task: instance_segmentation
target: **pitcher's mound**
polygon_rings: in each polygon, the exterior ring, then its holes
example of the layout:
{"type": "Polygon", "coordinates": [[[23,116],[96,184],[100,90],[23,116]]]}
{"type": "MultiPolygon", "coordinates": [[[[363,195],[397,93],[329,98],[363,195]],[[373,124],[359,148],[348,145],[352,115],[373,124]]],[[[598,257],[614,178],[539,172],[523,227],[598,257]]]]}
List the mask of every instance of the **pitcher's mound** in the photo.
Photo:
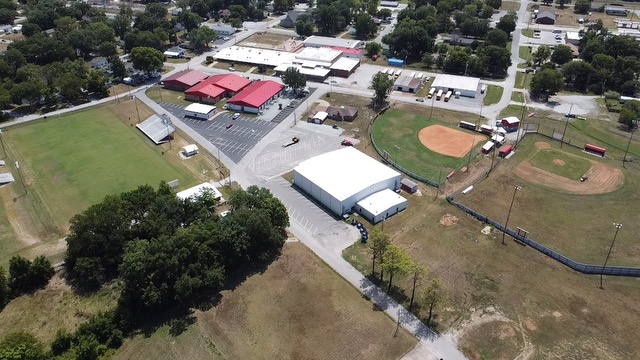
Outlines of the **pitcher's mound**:
{"type": "Polygon", "coordinates": [[[420,130],[418,136],[421,143],[427,148],[432,151],[443,155],[461,158],[465,156],[470,151],[474,145],[486,139],[485,136],[465,132],[439,125],[431,125],[420,130]]]}
{"type": "Polygon", "coordinates": [[[566,165],[565,164],[565,162],[563,160],[559,159],[554,159],[553,162],[555,165],[562,166],[566,165]]]}

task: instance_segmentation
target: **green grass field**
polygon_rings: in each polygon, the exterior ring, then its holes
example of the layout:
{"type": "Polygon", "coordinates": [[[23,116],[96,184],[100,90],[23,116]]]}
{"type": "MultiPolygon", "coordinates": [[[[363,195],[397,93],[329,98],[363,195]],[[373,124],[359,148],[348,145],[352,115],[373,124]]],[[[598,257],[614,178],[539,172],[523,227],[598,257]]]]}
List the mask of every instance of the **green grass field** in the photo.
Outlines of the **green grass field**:
{"type": "Polygon", "coordinates": [[[483,105],[486,106],[495,104],[499,102],[502,96],[504,89],[504,88],[499,86],[493,85],[489,85],[487,89],[486,93],[483,99],[483,105]]]}
{"type": "Polygon", "coordinates": [[[14,157],[20,159],[22,165],[21,169],[28,187],[42,199],[42,205],[59,227],[64,229],[70,218],[90,205],[101,201],[105,195],[114,194],[133,189],[140,185],[149,184],[155,187],[163,180],[167,181],[178,179],[181,187],[195,184],[195,178],[188,169],[180,165],[178,160],[161,154],[162,149],[152,145],[137,128],[129,125],[120,120],[112,107],[102,107],[89,110],[77,112],[44,122],[10,129],[4,135],[6,142],[10,144],[15,153],[14,157]]]}
{"type": "Polygon", "coordinates": [[[529,89],[532,76],[523,72],[516,72],[515,88],[520,89],[529,89]]]}
{"type": "Polygon", "coordinates": [[[578,179],[582,176],[589,170],[591,166],[590,162],[583,158],[575,156],[573,156],[561,151],[553,149],[546,149],[536,153],[529,161],[532,165],[539,168],[564,177],[570,179],[574,180],[578,179]]]}
{"type": "MultiPolygon", "coordinates": [[[[396,109],[389,109],[374,122],[371,129],[373,139],[381,151],[387,151],[391,161],[397,162],[401,166],[414,173],[437,182],[440,175],[445,176],[449,171],[459,169],[467,164],[468,160],[466,156],[462,158],[457,158],[438,154],[426,148],[419,140],[418,133],[422,128],[432,125],[439,125],[450,126],[446,123],[424,117],[396,109]],[[399,151],[396,146],[400,147],[399,151]]],[[[482,143],[476,144],[476,149],[481,147],[482,143]]]]}

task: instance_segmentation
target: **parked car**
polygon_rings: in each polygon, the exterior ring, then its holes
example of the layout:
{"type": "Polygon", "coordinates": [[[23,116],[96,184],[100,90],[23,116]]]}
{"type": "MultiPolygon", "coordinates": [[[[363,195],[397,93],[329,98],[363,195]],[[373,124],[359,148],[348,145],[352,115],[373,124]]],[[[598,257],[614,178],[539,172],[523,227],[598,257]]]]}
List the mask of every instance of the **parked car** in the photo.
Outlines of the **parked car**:
{"type": "Polygon", "coordinates": [[[353,143],[349,140],[346,139],[341,142],[342,147],[343,146],[353,146],[353,143]]]}
{"type": "Polygon", "coordinates": [[[416,98],[416,101],[419,102],[423,102],[426,100],[423,98],[416,98]]]}
{"type": "Polygon", "coordinates": [[[229,128],[233,127],[233,124],[227,124],[226,129],[231,129],[229,128]]]}
{"type": "Polygon", "coordinates": [[[230,66],[228,70],[232,72],[235,71],[235,68],[231,67],[230,66]]]}
{"type": "Polygon", "coordinates": [[[232,117],[233,120],[234,118],[234,120],[240,117],[240,113],[234,113],[232,117]]]}
{"type": "Polygon", "coordinates": [[[556,35],[555,38],[557,40],[561,40],[562,38],[562,36],[560,35],[556,35]]]}

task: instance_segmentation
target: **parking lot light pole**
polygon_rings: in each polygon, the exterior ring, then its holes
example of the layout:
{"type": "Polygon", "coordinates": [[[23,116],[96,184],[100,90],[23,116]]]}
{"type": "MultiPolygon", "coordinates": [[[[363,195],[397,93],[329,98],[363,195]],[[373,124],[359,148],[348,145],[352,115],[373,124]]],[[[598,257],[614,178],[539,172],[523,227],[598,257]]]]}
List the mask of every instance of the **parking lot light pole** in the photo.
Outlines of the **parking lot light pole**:
{"type": "MultiPolygon", "coordinates": [[[[617,237],[618,232],[622,226],[622,224],[618,223],[613,223],[614,226],[616,230],[615,231],[614,236],[612,241],[606,258],[604,263],[602,267],[603,272],[606,267],[607,263],[609,259],[615,242],[617,237]]],[[[603,284],[603,275],[601,272],[600,277],[600,289],[604,289],[603,284]]]]}
{"type": "Polygon", "coordinates": [[[514,202],[516,193],[523,188],[517,184],[514,188],[514,191],[511,203],[508,212],[505,224],[505,230],[503,231],[502,240],[502,245],[506,245],[505,240],[505,238],[506,232],[508,228],[508,224],[511,212],[514,202]]]}

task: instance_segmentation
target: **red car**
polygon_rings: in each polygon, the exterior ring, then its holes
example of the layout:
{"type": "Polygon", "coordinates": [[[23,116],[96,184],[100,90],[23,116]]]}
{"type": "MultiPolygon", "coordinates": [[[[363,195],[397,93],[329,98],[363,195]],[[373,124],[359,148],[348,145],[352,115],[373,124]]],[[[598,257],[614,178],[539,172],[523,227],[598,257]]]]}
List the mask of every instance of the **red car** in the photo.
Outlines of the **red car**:
{"type": "Polygon", "coordinates": [[[341,143],[341,145],[346,146],[353,146],[353,143],[350,141],[345,139],[345,141],[344,139],[341,143]]]}

